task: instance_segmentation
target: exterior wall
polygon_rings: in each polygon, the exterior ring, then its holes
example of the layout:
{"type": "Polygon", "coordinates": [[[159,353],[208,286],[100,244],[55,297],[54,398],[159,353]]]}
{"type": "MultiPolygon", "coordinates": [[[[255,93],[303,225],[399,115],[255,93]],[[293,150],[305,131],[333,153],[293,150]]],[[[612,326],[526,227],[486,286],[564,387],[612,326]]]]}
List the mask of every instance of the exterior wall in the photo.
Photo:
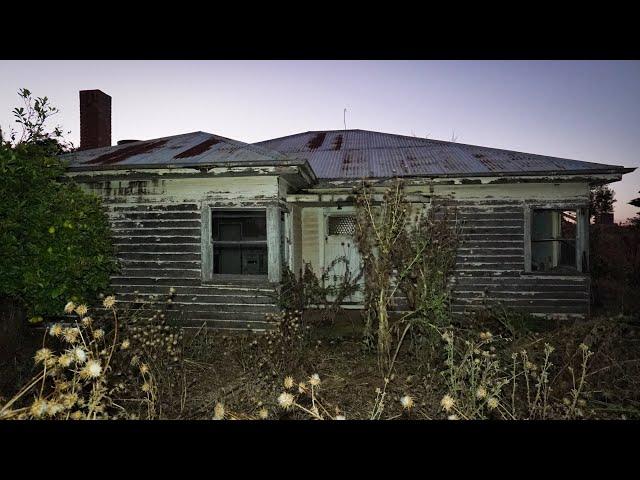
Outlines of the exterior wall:
{"type": "MultiPolygon", "coordinates": [[[[462,223],[461,243],[456,260],[456,269],[453,281],[453,295],[452,310],[454,314],[467,314],[486,304],[496,304],[537,315],[564,317],[583,317],[589,314],[589,276],[580,274],[572,275],[538,274],[525,271],[525,216],[527,205],[587,206],[589,197],[589,187],[586,183],[541,183],[446,185],[408,185],[405,190],[416,199],[434,197],[444,199],[456,207],[458,218],[462,223]]],[[[310,263],[318,273],[322,262],[320,252],[320,224],[324,206],[305,206],[302,201],[302,260],[310,263]]],[[[327,192],[308,190],[307,194],[322,193],[322,197],[308,196],[309,204],[320,198],[330,198],[327,192]]],[[[327,207],[336,205],[329,200],[327,207]]],[[[333,194],[341,194],[336,189],[333,194]]]]}
{"type": "Polygon", "coordinates": [[[102,197],[110,218],[118,256],[122,266],[121,272],[112,278],[112,288],[120,300],[127,301],[153,294],[166,294],[171,286],[176,289],[175,306],[184,312],[183,324],[199,326],[206,321],[208,325],[224,328],[265,328],[264,313],[275,310],[273,306],[273,286],[264,282],[253,284],[249,281],[239,285],[223,285],[214,280],[210,282],[203,281],[202,272],[201,231],[203,206],[270,208],[278,204],[277,176],[207,177],[174,178],[152,177],[134,180],[100,177],[91,178],[85,175],[77,179],[79,184],[102,197]]]}

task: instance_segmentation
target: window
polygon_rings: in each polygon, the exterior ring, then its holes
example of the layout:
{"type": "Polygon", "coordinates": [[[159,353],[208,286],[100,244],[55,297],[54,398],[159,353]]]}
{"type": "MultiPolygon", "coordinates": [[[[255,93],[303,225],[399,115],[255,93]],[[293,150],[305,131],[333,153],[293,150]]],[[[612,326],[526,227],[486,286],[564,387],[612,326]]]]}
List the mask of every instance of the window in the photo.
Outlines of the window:
{"type": "Polygon", "coordinates": [[[213,270],[213,274],[266,275],[268,270],[267,259],[266,215],[264,211],[217,211],[213,210],[212,216],[213,270]]]}
{"type": "Polygon", "coordinates": [[[347,216],[348,215],[333,215],[328,217],[328,235],[345,236],[351,236],[355,235],[355,227],[356,225],[355,216],[351,215],[347,216]]]}
{"type": "Polygon", "coordinates": [[[587,270],[588,245],[586,237],[588,232],[586,222],[587,217],[585,208],[566,209],[532,208],[529,212],[530,220],[527,236],[529,254],[528,271],[534,272],[557,273],[570,274],[587,270]]]}

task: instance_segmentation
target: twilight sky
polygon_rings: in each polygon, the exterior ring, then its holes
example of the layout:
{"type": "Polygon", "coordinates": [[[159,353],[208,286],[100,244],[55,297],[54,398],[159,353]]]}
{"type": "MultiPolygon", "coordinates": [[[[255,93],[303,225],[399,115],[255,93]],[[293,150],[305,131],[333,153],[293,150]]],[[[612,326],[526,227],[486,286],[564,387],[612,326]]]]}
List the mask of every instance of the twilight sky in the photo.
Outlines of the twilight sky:
{"type": "MultiPolygon", "coordinates": [[[[253,142],[305,131],[343,128],[343,108],[347,108],[346,127],[449,140],[455,132],[458,142],[640,168],[640,66],[638,61],[128,61],[0,61],[0,126],[6,131],[14,123],[10,112],[18,104],[17,89],[27,87],[37,96],[47,96],[61,111],[53,120],[70,132],[69,139],[79,145],[79,89],[100,89],[112,96],[112,139],[148,139],[200,130],[247,142],[253,142]]],[[[611,185],[616,192],[615,221],[623,221],[639,210],[627,204],[640,191],[640,169],[611,185]]]]}

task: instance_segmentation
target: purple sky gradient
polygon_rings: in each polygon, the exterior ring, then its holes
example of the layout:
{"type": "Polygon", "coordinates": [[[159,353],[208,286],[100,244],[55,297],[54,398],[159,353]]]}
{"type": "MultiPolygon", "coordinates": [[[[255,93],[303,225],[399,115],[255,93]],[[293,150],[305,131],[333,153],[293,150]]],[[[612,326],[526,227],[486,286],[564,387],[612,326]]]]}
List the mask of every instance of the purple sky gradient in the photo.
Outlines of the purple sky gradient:
{"type": "MultiPolygon", "coordinates": [[[[0,61],[0,125],[4,130],[13,125],[11,110],[18,105],[17,89],[27,87],[37,96],[46,96],[62,111],[54,120],[70,131],[69,139],[79,145],[79,89],[100,89],[113,97],[112,142],[122,139],[147,139],[201,130],[248,142],[253,142],[305,131],[343,128],[343,108],[347,108],[347,127],[450,140],[454,131],[458,142],[631,167],[640,167],[640,61],[0,61]]],[[[611,185],[616,190],[616,222],[634,215],[637,209],[627,204],[640,191],[640,170],[611,185]]]]}

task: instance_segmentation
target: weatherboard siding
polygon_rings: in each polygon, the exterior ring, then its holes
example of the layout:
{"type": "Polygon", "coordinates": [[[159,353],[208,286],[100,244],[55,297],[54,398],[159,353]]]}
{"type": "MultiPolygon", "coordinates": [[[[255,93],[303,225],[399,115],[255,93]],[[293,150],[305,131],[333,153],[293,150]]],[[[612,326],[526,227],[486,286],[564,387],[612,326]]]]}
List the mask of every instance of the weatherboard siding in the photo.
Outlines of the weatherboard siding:
{"type": "MultiPolygon", "coordinates": [[[[589,191],[587,183],[544,184],[525,183],[492,185],[412,185],[407,187],[407,194],[417,202],[433,199],[449,204],[460,228],[460,245],[456,255],[455,272],[452,281],[452,312],[457,315],[466,315],[488,305],[497,305],[537,315],[564,317],[583,317],[589,314],[589,278],[585,275],[540,275],[525,272],[525,205],[588,205],[589,191]]],[[[298,195],[302,209],[302,260],[311,263],[316,272],[320,272],[321,213],[324,207],[315,205],[325,202],[326,207],[333,206],[332,198],[346,199],[346,192],[336,189],[317,189],[298,195]],[[304,206],[305,201],[315,206],[304,206]]],[[[398,299],[398,309],[406,309],[406,303],[398,299]]]]}
{"type": "Polygon", "coordinates": [[[447,200],[455,209],[458,223],[461,228],[460,244],[456,257],[455,273],[452,284],[452,312],[457,315],[466,315],[488,305],[494,305],[536,315],[561,318],[570,317],[586,317],[589,313],[589,278],[585,275],[544,275],[525,272],[525,205],[587,205],[589,197],[588,183],[545,184],[523,183],[524,184],[436,186],[432,194],[447,200]]]}
{"type": "Polygon", "coordinates": [[[218,282],[202,282],[201,217],[203,204],[221,207],[268,207],[277,203],[278,187],[275,176],[255,177],[197,178],[151,178],[144,180],[117,179],[93,182],[85,177],[80,183],[86,189],[102,197],[112,228],[114,242],[122,270],[111,278],[112,288],[118,299],[125,302],[154,295],[166,295],[173,286],[176,291],[171,309],[178,312],[179,321],[186,326],[201,326],[204,322],[208,326],[233,329],[263,329],[269,327],[263,315],[274,310],[274,288],[266,283],[222,284],[218,282]]]}

